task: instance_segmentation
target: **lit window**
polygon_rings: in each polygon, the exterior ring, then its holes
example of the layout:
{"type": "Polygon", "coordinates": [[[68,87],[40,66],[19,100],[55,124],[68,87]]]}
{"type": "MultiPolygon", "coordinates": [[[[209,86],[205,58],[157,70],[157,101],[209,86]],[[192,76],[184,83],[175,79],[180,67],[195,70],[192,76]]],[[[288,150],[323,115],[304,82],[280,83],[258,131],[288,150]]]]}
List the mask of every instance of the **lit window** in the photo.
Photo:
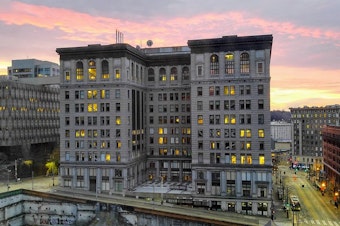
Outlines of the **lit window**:
{"type": "Polygon", "coordinates": [[[265,159],[264,155],[260,154],[262,155],[259,155],[259,164],[265,164],[265,159]]]}
{"type": "Polygon", "coordinates": [[[89,103],[87,107],[88,108],[88,112],[97,112],[98,108],[97,103],[89,103]]]}
{"type": "Polygon", "coordinates": [[[92,61],[89,61],[88,76],[89,80],[96,80],[96,64],[95,62],[91,60],[92,61]]]}
{"type": "Polygon", "coordinates": [[[251,150],[251,142],[246,142],[246,148],[247,150],[251,150]]]}
{"type": "Polygon", "coordinates": [[[229,95],[229,87],[228,86],[224,86],[224,95],[229,95]]]}
{"type": "Polygon", "coordinates": [[[116,116],[116,125],[120,125],[121,124],[121,120],[120,116],[116,116]]]}
{"type": "Polygon", "coordinates": [[[210,58],[210,73],[211,75],[215,75],[219,74],[219,59],[217,55],[215,54],[213,54],[210,58]]]}
{"type": "Polygon", "coordinates": [[[252,164],[252,156],[251,155],[247,155],[247,164],[252,164]]]}
{"type": "Polygon", "coordinates": [[[161,134],[159,135],[163,134],[163,128],[159,128],[158,134],[161,134]]]}
{"type": "Polygon", "coordinates": [[[231,162],[232,164],[236,164],[237,162],[236,154],[232,154],[231,157],[231,162]]]}
{"type": "Polygon", "coordinates": [[[120,71],[121,70],[117,69],[115,71],[115,77],[116,79],[120,79],[121,77],[120,71]]]}
{"type": "Polygon", "coordinates": [[[247,129],[246,132],[246,136],[247,138],[251,138],[252,134],[251,136],[251,129],[247,129]]]}
{"type": "Polygon", "coordinates": [[[70,81],[71,78],[70,73],[71,72],[67,71],[65,73],[65,81],[70,81]]]}
{"type": "Polygon", "coordinates": [[[232,124],[236,124],[236,115],[230,115],[230,123],[232,124]]]}
{"type": "Polygon", "coordinates": [[[234,96],[235,94],[235,86],[230,86],[230,95],[234,96]]]}
{"type": "Polygon", "coordinates": [[[246,162],[246,156],[243,154],[241,154],[240,159],[241,157],[240,161],[241,159],[241,164],[245,164],[246,162]]]}
{"type": "Polygon", "coordinates": [[[259,129],[258,132],[258,137],[260,138],[264,138],[265,136],[264,129],[259,129]]]}
{"type": "Polygon", "coordinates": [[[245,131],[246,130],[242,129],[240,131],[240,136],[242,139],[245,135],[245,131]]]}
{"type": "Polygon", "coordinates": [[[116,155],[116,162],[120,162],[121,160],[121,156],[120,152],[117,152],[116,155]]]}
{"type": "Polygon", "coordinates": [[[84,76],[83,63],[79,61],[78,63],[77,61],[76,68],[76,80],[78,81],[82,81],[84,78],[84,76]]]}
{"type": "Polygon", "coordinates": [[[250,65],[249,54],[247,53],[242,53],[240,59],[241,74],[249,74],[250,72],[250,65]]]}
{"type": "Polygon", "coordinates": [[[165,82],[167,80],[166,77],[166,72],[165,68],[160,68],[159,73],[159,81],[165,82]]]}
{"type": "Polygon", "coordinates": [[[121,148],[122,144],[123,143],[119,140],[117,140],[116,143],[116,148],[119,149],[121,148]]]}
{"type": "Polygon", "coordinates": [[[203,124],[203,116],[202,115],[198,115],[198,119],[197,123],[201,125],[203,124]]]}
{"type": "Polygon", "coordinates": [[[227,53],[225,56],[225,73],[228,74],[234,74],[234,55],[231,53],[227,53]]]}
{"type": "Polygon", "coordinates": [[[102,79],[108,79],[110,78],[109,69],[108,61],[107,60],[103,60],[102,63],[102,79]]]}
{"type": "Polygon", "coordinates": [[[111,157],[112,156],[108,153],[106,153],[105,159],[108,163],[110,161],[111,157]]]}
{"type": "Polygon", "coordinates": [[[170,76],[170,80],[173,81],[177,81],[178,79],[178,74],[177,76],[178,72],[177,74],[177,68],[173,67],[174,68],[171,68],[170,76]]]}
{"type": "Polygon", "coordinates": [[[98,94],[97,90],[88,90],[87,93],[87,98],[90,99],[96,99],[97,97],[97,92],[98,94]]]}

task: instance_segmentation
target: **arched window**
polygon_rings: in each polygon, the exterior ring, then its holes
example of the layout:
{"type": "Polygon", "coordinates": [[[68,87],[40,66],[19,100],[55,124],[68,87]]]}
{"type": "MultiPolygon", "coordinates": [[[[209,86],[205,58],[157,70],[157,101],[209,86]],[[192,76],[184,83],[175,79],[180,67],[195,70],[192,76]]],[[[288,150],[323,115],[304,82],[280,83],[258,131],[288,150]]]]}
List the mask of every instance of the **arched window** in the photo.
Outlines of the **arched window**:
{"type": "Polygon", "coordinates": [[[215,54],[213,54],[210,58],[210,74],[213,75],[218,75],[219,73],[219,60],[217,55],[215,54]]]}
{"type": "Polygon", "coordinates": [[[190,80],[189,68],[185,66],[185,67],[182,68],[182,80],[183,80],[187,81],[190,80]]]}
{"type": "Polygon", "coordinates": [[[178,80],[178,76],[177,69],[176,67],[172,67],[171,69],[170,76],[170,81],[177,81],[178,80]]]}
{"type": "Polygon", "coordinates": [[[79,60],[76,64],[76,80],[78,81],[82,81],[84,78],[84,74],[83,63],[80,61],[79,60]]]}
{"type": "Polygon", "coordinates": [[[227,75],[234,74],[234,69],[235,71],[234,64],[234,54],[230,53],[227,53],[225,56],[225,72],[227,75]]]}
{"type": "Polygon", "coordinates": [[[95,61],[91,60],[90,60],[88,64],[88,79],[94,81],[92,80],[96,80],[96,65],[95,61]]]}
{"type": "Polygon", "coordinates": [[[148,81],[151,82],[155,81],[155,76],[154,69],[153,68],[149,68],[148,71],[148,81]]]}
{"type": "Polygon", "coordinates": [[[109,65],[107,60],[103,60],[102,63],[102,79],[109,79],[110,75],[109,74],[109,65]]]}
{"type": "Polygon", "coordinates": [[[250,65],[249,54],[247,53],[242,53],[240,57],[240,66],[241,74],[249,74],[250,72],[250,65]]]}
{"type": "Polygon", "coordinates": [[[159,81],[161,81],[165,82],[167,80],[166,76],[166,72],[165,68],[160,68],[159,73],[159,81]]]}

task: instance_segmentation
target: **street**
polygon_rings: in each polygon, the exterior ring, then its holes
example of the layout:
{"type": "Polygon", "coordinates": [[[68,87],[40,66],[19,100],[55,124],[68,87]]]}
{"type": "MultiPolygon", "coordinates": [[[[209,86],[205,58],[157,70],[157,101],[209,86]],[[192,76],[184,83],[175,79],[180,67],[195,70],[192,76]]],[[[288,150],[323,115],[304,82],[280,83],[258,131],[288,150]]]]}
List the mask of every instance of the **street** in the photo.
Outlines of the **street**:
{"type": "MultiPolygon", "coordinates": [[[[295,195],[298,197],[301,204],[301,211],[294,211],[288,210],[289,218],[291,221],[291,225],[301,225],[299,226],[308,225],[319,225],[340,226],[340,210],[335,207],[334,203],[330,201],[334,197],[332,197],[327,194],[323,196],[317,187],[313,186],[312,181],[308,180],[307,173],[302,170],[297,170],[295,175],[295,169],[291,169],[287,166],[279,166],[278,172],[278,181],[274,182],[278,184],[282,183],[284,190],[284,195],[283,200],[286,204],[287,196],[289,200],[289,195],[295,195]]],[[[281,211],[277,214],[281,214],[280,218],[288,215],[286,211],[281,211]]]]}

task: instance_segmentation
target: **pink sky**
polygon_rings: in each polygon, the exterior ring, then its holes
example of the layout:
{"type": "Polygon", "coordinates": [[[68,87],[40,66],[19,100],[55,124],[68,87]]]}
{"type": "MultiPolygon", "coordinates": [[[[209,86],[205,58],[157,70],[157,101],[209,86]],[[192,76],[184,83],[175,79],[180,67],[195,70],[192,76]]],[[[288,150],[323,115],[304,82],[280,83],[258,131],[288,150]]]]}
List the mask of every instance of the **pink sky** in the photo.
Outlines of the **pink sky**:
{"type": "Polygon", "coordinates": [[[286,110],[290,107],[313,106],[321,106],[340,103],[340,33],[339,20],[337,16],[340,2],[329,0],[312,0],[308,2],[287,0],[283,1],[267,0],[259,0],[245,5],[237,1],[232,4],[226,4],[222,1],[214,0],[208,2],[203,0],[161,1],[156,3],[151,0],[120,0],[112,2],[107,0],[87,1],[86,5],[82,0],[47,0],[43,1],[37,0],[5,0],[0,6],[0,74],[6,74],[7,66],[11,66],[11,59],[35,58],[60,63],[55,49],[60,47],[83,46],[96,43],[105,44],[115,43],[116,28],[124,34],[124,42],[134,46],[146,47],[146,41],[152,39],[155,47],[183,45],[187,45],[187,40],[194,39],[221,37],[227,35],[236,35],[240,36],[270,34],[274,37],[271,62],[271,110],[286,110]]]}

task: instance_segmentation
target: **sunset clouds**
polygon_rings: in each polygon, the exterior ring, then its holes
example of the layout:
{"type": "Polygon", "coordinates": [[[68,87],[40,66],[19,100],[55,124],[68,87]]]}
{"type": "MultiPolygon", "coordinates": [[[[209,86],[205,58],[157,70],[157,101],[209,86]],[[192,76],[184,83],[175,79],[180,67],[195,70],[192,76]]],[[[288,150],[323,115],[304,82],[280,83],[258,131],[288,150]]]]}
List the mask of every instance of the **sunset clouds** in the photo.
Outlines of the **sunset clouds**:
{"type": "Polygon", "coordinates": [[[286,109],[306,105],[317,105],[336,104],[340,102],[339,90],[335,84],[340,84],[340,53],[340,32],[339,25],[334,20],[339,20],[333,10],[339,9],[340,4],[333,1],[315,0],[307,2],[265,0],[261,0],[245,5],[235,1],[214,1],[188,0],[160,1],[143,0],[137,1],[130,0],[122,1],[94,0],[85,1],[75,0],[71,1],[61,0],[56,1],[48,0],[43,1],[33,0],[20,1],[4,0],[5,4],[0,5],[0,26],[2,33],[0,45],[0,74],[4,74],[3,70],[10,66],[12,59],[34,58],[53,61],[58,63],[58,57],[54,50],[59,47],[80,46],[97,43],[110,44],[115,42],[115,34],[116,28],[124,34],[124,41],[134,46],[139,45],[145,48],[147,39],[152,39],[155,46],[187,45],[187,40],[194,39],[220,37],[226,35],[235,35],[242,36],[251,35],[270,34],[274,36],[271,65],[272,89],[271,95],[272,109],[286,109]],[[307,7],[309,12],[302,11],[307,7]],[[314,19],[320,15],[319,21],[314,19]]]}

